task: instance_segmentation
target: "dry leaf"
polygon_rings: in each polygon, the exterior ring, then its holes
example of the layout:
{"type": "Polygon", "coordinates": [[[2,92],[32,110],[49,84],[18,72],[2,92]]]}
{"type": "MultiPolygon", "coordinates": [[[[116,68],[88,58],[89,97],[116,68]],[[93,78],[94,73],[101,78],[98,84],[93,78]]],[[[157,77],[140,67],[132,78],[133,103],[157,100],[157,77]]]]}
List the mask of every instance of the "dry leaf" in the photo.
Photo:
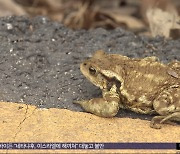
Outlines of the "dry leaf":
{"type": "Polygon", "coordinates": [[[158,8],[164,11],[168,12],[172,14],[178,15],[178,10],[177,12],[176,6],[174,2],[175,1],[169,0],[141,0],[141,14],[144,19],[146,23],[148,22],[146,14],[148,9],[153,8],[158,8]]]}
{"type": "Polygon", "coordinates": [[[88,29],[92,28],[103,27],[108,29],[112,29],[118,27],[122,27],[127,29],[136,30],[134,31],[144,29],[144,25],[142,21],[137,18],[132,16],[132,15],[135,11],[132,6],[125,9],[121,9],[118,4],[120,2],[119,0],[115,0],[111,2],[107,1],[109,0],[90,1],[86,0],[88,1],[79,1],[79,7],[75,9],[77,10],[71,12],[64,18],[63,22],[68,26],[75,29],[83,28],[88,29]]]}
{"type": "Polygon", "coordinates": [[[20,6],[12,0],[6,0],[8,1],[4,0],[0,0],[0,16],[16,15],[27,15],[26,11],[20,6]]]}
{"type": "Polygon", "coordinates": [[[111,10],[112,11],[100,10],[100,13],[107,16],[108,17],[114,20],[114,22],[116,22],[118,24],[122,24],[122,23],[126,25],[127,25],[128,28],[133,29],[141,29],[145,27],[142,21],[132,16],[124,15],[119,14],[119,13],[114,11],[114,12],[111,10]]]}
{"type": "Polygon", "coordinates": [[[155,36],[159,35],[162,36],[169,37],[170,35],[170,31],[173,29],[180,29],[180,18],[177,14],[169,13],[171,12],[162,11],[161,9],[157,8],[150,8],[147,12],[147,16],[149,23],[152,35],[155,36]]]}

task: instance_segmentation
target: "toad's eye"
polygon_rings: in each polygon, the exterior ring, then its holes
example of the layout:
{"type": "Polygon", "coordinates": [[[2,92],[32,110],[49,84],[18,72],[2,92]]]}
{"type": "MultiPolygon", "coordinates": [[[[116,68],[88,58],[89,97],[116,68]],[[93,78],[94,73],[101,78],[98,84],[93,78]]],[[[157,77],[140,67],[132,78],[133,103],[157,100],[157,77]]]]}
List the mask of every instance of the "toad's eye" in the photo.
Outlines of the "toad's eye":
{"type": "Polygon", "coordinates": [[[91,75],[95,75],[96,74],[96,70],[92,67],[91,68],[90,66],[89,71],[91,75]]]}

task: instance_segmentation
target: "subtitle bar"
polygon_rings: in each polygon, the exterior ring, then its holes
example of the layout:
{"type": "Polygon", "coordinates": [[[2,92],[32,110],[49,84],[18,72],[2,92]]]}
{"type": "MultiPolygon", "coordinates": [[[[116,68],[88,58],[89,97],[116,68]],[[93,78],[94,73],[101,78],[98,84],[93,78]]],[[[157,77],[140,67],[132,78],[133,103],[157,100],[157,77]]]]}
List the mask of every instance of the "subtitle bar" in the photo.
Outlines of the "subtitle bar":
{"type": "Polygon", "coordinates": [[[0,150],[9,150],[13,149],[20,150],[24,149],[29,150],[44,150],[42,149],[51,150],[49,149],[58,150],[96,150],[111,149],[111,150],[115,149],[119,150],[118,149],[155,149],[159,150],[162,149],[169,149],[169,150],[173,149],[180,150],[180,143],[94,143],[88,142],[90,143],[71,143],[73,142],[67,143],[60,143],[62,142],[54,143],[49,143],[45,142],[41,143],[25,142],[19,143],[2,143],[1,141],[0,146],[0,150]]]}

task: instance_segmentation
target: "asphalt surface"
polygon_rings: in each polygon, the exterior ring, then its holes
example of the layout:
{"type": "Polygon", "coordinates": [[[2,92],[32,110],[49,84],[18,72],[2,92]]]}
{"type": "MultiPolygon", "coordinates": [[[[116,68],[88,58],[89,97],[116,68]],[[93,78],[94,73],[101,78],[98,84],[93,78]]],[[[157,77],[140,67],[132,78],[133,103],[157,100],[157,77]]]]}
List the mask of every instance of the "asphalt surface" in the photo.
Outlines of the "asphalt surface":
{"type": "MultiPolygon", "coordinates": [[[[101,95],[101,91],[87,80],[81,73],[79,69],[79,64],[85,59],[93,54],[97,50],[101,49],[109,53],[116,53],[132,57],[138,57],[155,56],[159,57],[162,62],[166,63],[176,59],[176,60],[180,60],[180,40],[167,40],[161,37],[151,38],[143,36],[137,36],[132,33],[119,28],[109,31],[101,28],[93,30],[78,30],[74,31],[65,27],[61,24],[57,22],[53,22],[44,17],[38,17],[31,19],[24,17],[10,17],[0,18],[0,81],[0,87],[1,91],[0,96],[0,101],[24,103],[36,105],[37,107],[44,108],[63,108],[76,111],[83,111],[78,105],[71,103],[75,100],[89,99],[94,97],[98,97],[101,95]]],[[[150,116],[142,115],[133,113],[133,112],[121,110],[118,114],[119,117],[128,117],[146,119],[150,119],[150,116]]]]}

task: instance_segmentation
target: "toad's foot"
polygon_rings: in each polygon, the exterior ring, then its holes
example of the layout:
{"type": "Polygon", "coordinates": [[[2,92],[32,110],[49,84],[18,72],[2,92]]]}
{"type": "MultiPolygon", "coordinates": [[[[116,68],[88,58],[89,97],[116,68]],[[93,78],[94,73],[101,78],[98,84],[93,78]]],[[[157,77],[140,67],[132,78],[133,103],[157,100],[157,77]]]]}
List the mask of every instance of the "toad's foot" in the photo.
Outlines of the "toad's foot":
{"type": "Polygon", "coordinates": [[[155,100],[154,99],[153,106],[155,110],[159,115],[159,116],[154,117],[151,122],[151,126],[154,128],[162,128],[155,123],[158,121],[159,121],[159,124],[166,123],[173,123],[169,121],[180,121],[180,105],[179,96],[180,90],[179,85],[174,85],[167,89],[166,89],[159,94],[158,96],[155,100]]]}
{"type": "Polygon", "coordinates": [[[180,112],[175,112],[177,113],[173,113],[167,116],[156,116],[151,120],[150,127],[153,128],[157,129],[161,129],[161,128],[160,124],[165,123],[173,125],[177,125],[175,122],[169,121],[172,120],[180,121],[180,112]]]}
{"type": "Polygon", "coordinates": [[[180,121],[180,112],[177,112],[173,113],[167,116],[163,119],[159,122],[162,123],[166,122],[171,119],[171,120],[180,121]]]}

